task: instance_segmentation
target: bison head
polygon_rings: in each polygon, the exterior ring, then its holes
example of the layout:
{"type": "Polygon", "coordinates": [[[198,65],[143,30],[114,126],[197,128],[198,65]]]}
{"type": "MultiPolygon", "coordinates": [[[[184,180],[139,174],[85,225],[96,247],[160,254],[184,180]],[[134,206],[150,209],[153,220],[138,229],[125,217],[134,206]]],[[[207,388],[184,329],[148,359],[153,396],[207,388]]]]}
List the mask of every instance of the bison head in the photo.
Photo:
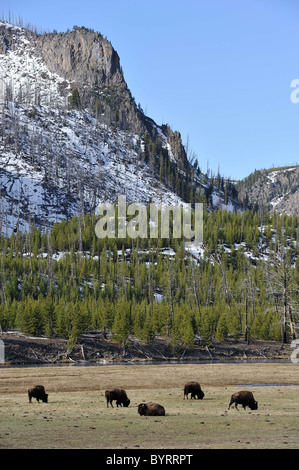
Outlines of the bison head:
{"type": "Polygon", "coordinates": [[[146,415],[147,406],[144,402],[143,404],[139,404],[138,408],[138,412],[140,416],[146,415]]]}
{"type": "Polygon", "coordinates": [[[41,398],[43,402],[48,403],[48,394],[44,394],[41,398]]]}
{"type": "Polygon", "coordinates": [[[124,407],[128,407],[130,403],[130,399],[126,398],[125,400],[124,398],[123,405],[124,407]]]}
{"type": "Polygon", "coordinates": [[[256,401],[252,402],[250,405],[250,409],[253,410],[257,410],[258,408],[258,402],[256,401]]]}

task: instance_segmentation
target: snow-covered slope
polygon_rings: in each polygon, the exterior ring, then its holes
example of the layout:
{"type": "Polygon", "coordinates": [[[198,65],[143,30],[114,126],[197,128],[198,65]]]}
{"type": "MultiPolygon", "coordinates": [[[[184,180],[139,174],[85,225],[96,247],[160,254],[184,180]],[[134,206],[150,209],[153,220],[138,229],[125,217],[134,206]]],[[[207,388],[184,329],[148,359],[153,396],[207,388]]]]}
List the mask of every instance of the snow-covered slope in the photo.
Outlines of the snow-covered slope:
{"type": "MultiPolygon", "coordinates": [[[[185,178],[185,171],[190,169],[179,132],[173,132],[168,125],[159,126],[138,108],[124,80],[117,55],[110,43],[99,34],[82,27],[68,33],[37,35],[23,28],[0,22],[0,217],[1,231],[8,235],[14,230],[28,230],[31,223],[44,227],[50,227],[54,222],[96,209],[99,202],[116,201],[119,195],[126,195],[127,202],[152,202],[183,205],[183,201],[172,189],[171,178],[159,175],[159,155],[146,156],[146,140],[150,139],[151,151],[157,143],[164,151],[163,158],[176,167],[177,177],[181,180],[185,178]],[[76,90],[81,95],[80,109],[75,109],[70,99],[76,90]]],[[[229,202],[224,204],[224,195],[214,188],[212,198],[210,188],[210,206],[234,211],[234,206],[229,202]]],[[[209,182],[203,183],[201,176],[194,179],[199,191],[208,191],[209,182]]]]}
{"type": "Polygon", "coordinates": [[[60,107],[65,107],[70,93],[70,83],[62,77],[49,71],[40,58],[35,55],[34,47],[30,41],[26,38],[26,30],[19,27],[4,23],[0,23],[2,34],[6,33],[13,38],[13,44],[7,44],[5,53],[0,55],[0,104],[8,100],[25,104],[36,104],[60,107]]]}
{"type": "MultiPolygon", "coordinates": [[[[100,201],[115,201],[118,195],[126,195],[127,201],[146,202],[150,200],[168,203],[181,203],[180,198],[166,188],[155,176],[149,166],[142,162],[142,138],[132,133],[114,129],[96,119],[86,110],[77,111],[68,109],[68,101],[70,94],[70,83],[64,78],[50,71],[35,53],[32,43],[26,36],[26,31],[21,28],[3,23],[1,32],[9,38],[5,52],[0,54],[0,101],[1,109],[0,170],[1,197],[0,210],[3,232],[8,234],[17,228],[28,229],[29,224],[33,222],[42,226],[49,226],[54,222],[90,210],[94,210],[100,201]]],[[[164,148],[170,147],[166,137],[161,133],[164,148]]]]}
{"type": "Polygon", "coordinates": [[[94,210],[100,201],[115,201],[118,195],[126,195],[128,202],[148,202],[149,200],[173,204],[181,203],[180,198],[170,191],[152,175],[150,168],[139,160],[139,145],[137,136],[120,131],[113,131],[86,112],[60,110],[39,106],[20,106],[10,103],[3,109],[2,121],[5,137],[0,143],[0,169],[2,230],[7,233],[16,228],[19,220],[20,228],[27,229],[30,221],[45,226],[88,210],[94,210]]]}
{"type": "Polygon", "coordinates": [[[240,182],[240,194],[241,198],[246,199],[252,204],[258,203],[261,206],[263,206],[271,212],[276,211],[280,213],[299,215],[299,165],[294,165],[294,166],[271,169],[259,170],[252,174],[242,182],[240,182]]]}

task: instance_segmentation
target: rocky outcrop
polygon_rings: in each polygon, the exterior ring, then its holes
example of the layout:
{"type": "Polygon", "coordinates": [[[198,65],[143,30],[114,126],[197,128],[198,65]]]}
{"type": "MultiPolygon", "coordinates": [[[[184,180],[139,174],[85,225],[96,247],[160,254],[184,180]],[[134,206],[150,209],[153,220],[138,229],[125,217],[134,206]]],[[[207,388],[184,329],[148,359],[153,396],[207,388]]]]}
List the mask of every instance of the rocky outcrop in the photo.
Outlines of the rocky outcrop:
{"type": "Polygon", "coordinates": [[[172,131],[172,129],[167,125],[162,125],[162,130],[164,134],[167,138],[167,140],[170,146],[172,154],[175,160],[183,165],[184,168],[187,164],[188,164],[186,152],[184,147],[182,144],[181,134],[177,131],[172,131]]]}
{"type": "Polygon", "coordinates": [[[118,54],[107,39],[103,38],[101,34],[94,32],[83,27],[77,28],[67,33],[37,35],[35,40],[36,50],[50,71],[63,77],[70,82],[71,91],[78,90],[81,108],[86,108],[103,122],[122,130],[127,130],[139,134],[143,134],[146,128],[142,114],[138,108],[124,79],[118,54]]]}
{"type": "Polygon", "coordinates": [[[105,85],[107,86],[114,85],[118,86],[124,84],[124,80],[120,71],[120,63],[118,55],[109,42],[100,35],[84,28],[77,28],[68,33],[50,34],[44,34],[36,37],[36,42],[37,48],[50,70],[63,76],[68,80],[76,82],[77,85],[85,85],[94,90],[98,86],[105,85]]]}
{"type": "Polygon", "coordinates": [[[159,126],[146,116],[136,104],[123,76],[119,57],[109,41],[100,34],[83,27],[75,27],[73,31],[67,33],[53,34],[44,34],[37,37],[36,42],[37,50],[50,71],[61,75],[70,82],[72,90],[78,89],[82,107],[86,107],[104,121],[122,130],[128,130],[142,136],[146,131],[154,141],[160,137],[162,131],[168,142],[172,156],[185,167],[188,163],[185,150],[182,144],[180,132],[173,132],[168,125],[159,126]]]}
{"type": "MultiPolygon", "coordinates": [[[[100,34],[84,27],[74,27],[72,31],[64,33],[53,33],[37,34],[27,30],[0,22],[0,54],[5,54],[9,51],[18,50],[19,55],[26,55],[26,51],[30,50],[30,56],[37,57],[50,72],[45,71],[38,77],[41,82],[47,79],[51,79],[51,73],[61,78],[59,85],[60,101],[67,105],[71,104],[72,93],[76,93],[75,107],[86,109],[104,123],[116,129],[128,131],[142,136],[147,132],[153,140],[160,139],[161,133],[168,129],[164,137],[170,136],[169,149],[183,165],[187,164],[186,154],[178,133],[174,133],[166,126],[159,126],[144,114],[141,108],[137,106],[124,78],[119,57],[109,41],[100,34]]],[[[30,95],[36,95],[36,88],[39,88],[39,84],[34,84],[34,91],[30,95]]],[[[27,77],[32,76],[32,70],[27,77]]]]}
{"type": "Polygon", "coordinates": [[[100,34],[82,27],[65,33],[37,34],[23,28],[0,22],[0,102],[1,106],[0,141],[0,231],[8,235],[13,231],[29,229],[31,222],[44,227],[86,211],[93,212],[100,201],[116,202],[118,195],[126,194],[128,202],[168,201],[172,203],[182,203],[182,194],[176,194],[174,188],[170,188],[167,181],[161,180],[157,163],[163,149],[163,157],[182,162],[181,167],[188,164],[179,132],[174,132],[167,126],[160,127],[137,106],[123,77],[119,56],[107,39],[100,34]],[[150,162],[147,152],[151,149],[150,162]]]}

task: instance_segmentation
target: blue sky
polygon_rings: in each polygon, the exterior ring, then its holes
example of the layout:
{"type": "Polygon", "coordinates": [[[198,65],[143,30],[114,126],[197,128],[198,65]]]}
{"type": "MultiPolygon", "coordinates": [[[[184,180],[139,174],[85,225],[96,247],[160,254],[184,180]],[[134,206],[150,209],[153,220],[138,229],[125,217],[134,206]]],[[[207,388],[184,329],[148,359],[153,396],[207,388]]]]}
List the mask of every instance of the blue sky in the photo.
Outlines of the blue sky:
{"type": "Polygon", "coordinates": [[[22,16],[24,21],[32,24],[43,30],[67,31],[75,25],[88,27],[100,32],[108,39],[119,54],[126,81],[137,103],[140,103],[145,112],[159,124],[168,123],[173,129],[181,132],[183,143],[189,142],[189,147],[196,156],[202,171],[209,170],[234,179],[241,179],[256,169],[299,163],[299,104],[291,101],[291,81],[299,78],[299,0],[87,0],[83,1],[73,0],[44,2],[33,0],[1,0],[0,13],[8,17],[9,10],[14,17],[22,16]]]}

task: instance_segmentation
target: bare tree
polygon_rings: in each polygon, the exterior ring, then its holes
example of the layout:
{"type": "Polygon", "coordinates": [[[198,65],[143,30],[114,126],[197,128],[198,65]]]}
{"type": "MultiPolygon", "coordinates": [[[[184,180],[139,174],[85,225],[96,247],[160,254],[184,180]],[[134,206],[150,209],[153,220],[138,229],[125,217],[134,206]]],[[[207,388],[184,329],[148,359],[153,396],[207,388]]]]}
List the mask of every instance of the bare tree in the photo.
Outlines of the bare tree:
{"type": "Polygon", "coordinates": [[[251,343],[250,342],[249,320],[248,322],[249,314],[250,301],[252,308],[252,315],[254,319],[255,299],[256,289],[254,285],[251,273],[249,261],[247,259],[245,267],[245,276],[240,282],[238,286],[238,290],[241,294],[241,296],[244,300],[244,305],[245,309],[244,314],[244,321],[245,325],[244,330],[244,337],[247,344],[251,343]]]}
{"type": "Polygon", "coordinates": [[[278,243],[276,251],[271,254],[269,262],[266,266],[267,281],[270,294],[271,294],[276,312],[279,313],[279,308],[280,306],[282,344],[282,348],[287,342],[287,328],[288,320],[294,335],[294,329],[292,313],[292,309],[289,308],[293,301],[295,292],[299,290],[293,279],[292,256],[291,250],[287,247],[285,243],[278,243]]]}

